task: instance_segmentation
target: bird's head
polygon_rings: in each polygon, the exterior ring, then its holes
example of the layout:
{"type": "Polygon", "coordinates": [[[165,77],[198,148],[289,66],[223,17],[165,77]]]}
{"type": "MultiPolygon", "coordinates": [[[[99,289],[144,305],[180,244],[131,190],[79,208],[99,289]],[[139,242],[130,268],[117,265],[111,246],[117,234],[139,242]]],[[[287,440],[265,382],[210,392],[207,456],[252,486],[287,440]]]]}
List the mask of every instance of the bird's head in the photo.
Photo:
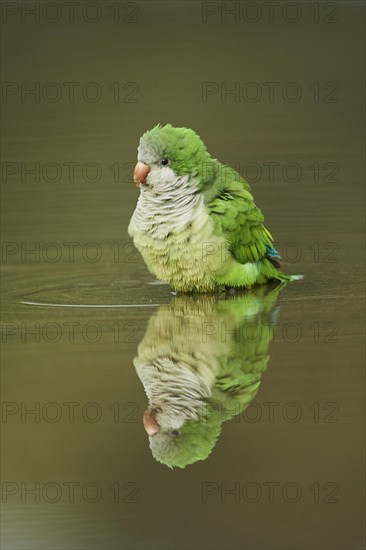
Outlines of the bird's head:
{"type": "Polygon", "coordinates": [[[184,468],[188,465],[207,458],[211,452],[220,434],[222,420],[220,411],[209,405],[202,412],[201,418],[197,419],[186,420],[183,425],[179,428],[166,427],[158,423],[154,417],[154,413],[145,412],[144,421],[145,428],[149,435],[150,448],[155,459],[165,465],[171,468],[177,467],[184,468]]]}
{"type": "Polygon", "coordinates": [[[138,160],[134,172],[134,181],[137,186],[145,189],[149,188],[160,194],[184,187],[190,187],[194,190],[203,190],[216,176],[218,170],[217,163],[208,153],[204,144],[200,138],[192,129],[181,127],[173,127],[170,123],[164,126],[158,125],[141,136],[138,148],[138,160]]]}

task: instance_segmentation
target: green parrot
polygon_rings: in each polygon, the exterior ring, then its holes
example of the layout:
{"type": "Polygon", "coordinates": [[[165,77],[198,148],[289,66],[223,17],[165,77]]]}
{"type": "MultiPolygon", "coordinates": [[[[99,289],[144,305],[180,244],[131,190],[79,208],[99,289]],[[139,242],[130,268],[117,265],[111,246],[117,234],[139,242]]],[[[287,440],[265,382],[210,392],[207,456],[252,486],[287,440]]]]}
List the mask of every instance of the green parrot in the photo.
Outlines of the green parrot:
{"type": "Polygon", "coordinates": [[[149,405],[143,416],[143,424],[148,435],[152,453],[156,460],[170,467],[184,467],[197,461],[207,459],[219,436],[223,422],[241,413],[250,403],[256,395],[269,359],[268,350],[278,315],[279,307],[274,307],[283,283],[270,290],[263,286],[249,291],[244,295],[233,295],[224,299],[212,294],[179,295],[170,304],[162,306],[150,319],[145,334],[138,347],[138,353],[134,360],[134,366],[148,396],[149,405]]]}
{"type": "Polygon", "coordinates": [[[138,149],[138,160],[134,172],[134,180],[140,191],[138,202],[129,224],[128,231],[136,247],[141,253],[150,271],[158,278],[169,283],[175,291],[188,292],[210,292],[226,288],[249,288],[272,280],[287,281],[293,278],[279,271],[279,255],[273,246],[273,238],[263,224],[264,218],[259,208],[255,205],[249,184],[234,170],[211,157],[201,139],[192,129],[174,127],[169,123],[163,127],[159,124],[141,137],[138,149]]]}

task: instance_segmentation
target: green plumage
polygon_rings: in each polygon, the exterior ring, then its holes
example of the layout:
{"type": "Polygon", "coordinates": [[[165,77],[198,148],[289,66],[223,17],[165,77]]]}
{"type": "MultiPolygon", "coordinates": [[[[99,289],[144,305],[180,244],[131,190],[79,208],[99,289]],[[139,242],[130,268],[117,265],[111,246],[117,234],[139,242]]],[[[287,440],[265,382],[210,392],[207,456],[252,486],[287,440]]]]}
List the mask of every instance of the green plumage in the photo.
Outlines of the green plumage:
{"type": "Polygon", "coordinates": [[[168,306],[162,306],[150,320],[143,339],[139,345],[135,365],[149,399],[149,409],[158,411],[157,419],[160,425],[160,432],[150,438],[150,446],[155,459],[168,466],[181,468],[208,457],[218,439],[224,422],[242,413],[256,396],[269,359],[268,350],[278,316],[277,299],[281,289],[279,285],[270,291],[265,287],[250,291],[246,295],[217,300],[212,296],[201,296],[196,299],[185,296],[176,297],[168,306]],[[197,388],[203,388],[199,398],[197,388]],[[178,431],[178,437],[173,435],[178,431]]]}
{"type": "Polygon", "coordinates": [[[279,255],[273,247],[273,238],[265,227],[263,214],[254,201],[249,184],[233,169],[212,158],[198,135],[191,129],[174,127],[169,124],[163,127],[158,126],[141,136],[138,159],[149,167],[149,173],[141,188],[142,193],[129,227],[129,232],[151,271],[160,278],[169,282],[175,290],[204,292],[216,290],[221,287],[248,288],[272,280],[287,281],[292,279],[280,271],[278,261],[279,255]],[[167,162],[168,166],[161,166],[162,159],[167,162]],[[174,223],[182,216],[182,224],[174,223]],[[167,216],[162,218],[162,212],[166,212],[167,216]]]}

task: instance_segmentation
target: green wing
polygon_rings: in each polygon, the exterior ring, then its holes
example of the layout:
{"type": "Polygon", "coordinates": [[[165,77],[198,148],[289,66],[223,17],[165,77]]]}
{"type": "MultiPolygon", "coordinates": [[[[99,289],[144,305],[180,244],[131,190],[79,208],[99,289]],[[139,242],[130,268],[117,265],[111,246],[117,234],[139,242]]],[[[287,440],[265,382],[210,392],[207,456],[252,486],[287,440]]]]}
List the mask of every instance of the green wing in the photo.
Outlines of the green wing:
{"type": "Polygon", "coordinates": [[[258,311],[254,316],[242,317],[233,336],[233,343],[230,354],[221,358],[220,365],[220,370],[216,377],[213,395],[221,402],[225,415],[223,419],[227,420],[244,410],[256,396],[260,385],[262,375],[266,370],[269,359],[269,346],[273,337],[274,329],[278,321],[279,308],[275,307],[277,299],[281,290],[281,285],[266,293],[261,287],[256,293],[247,295],[231,304],[224,301],[224,306],[231,306],[233,311],[238,311],[240,306],[242,312],[249,311],[258,311]]]}
{"type": "Polygon", "coordinates": [[[229,246],[229,250],[238,262],[243,263],[257,261],[266,256],[267,247],[272,247],[273,239],[270,233],[263,225],[264,218],[262,213],[255,203],[248,183],[240,177],[236,171],[223,165],[220,178],[224,179],[219,194],[209,202],[207,206],[217,234],[224,234],[229,246]]]}

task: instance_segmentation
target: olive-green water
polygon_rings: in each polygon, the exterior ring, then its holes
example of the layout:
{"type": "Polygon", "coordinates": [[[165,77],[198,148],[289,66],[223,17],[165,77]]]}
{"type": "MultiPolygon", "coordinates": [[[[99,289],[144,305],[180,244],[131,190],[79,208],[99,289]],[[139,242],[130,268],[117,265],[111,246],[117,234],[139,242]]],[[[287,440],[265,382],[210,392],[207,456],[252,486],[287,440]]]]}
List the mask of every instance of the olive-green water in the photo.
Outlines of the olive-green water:
{"type": "MultiPolygon", "coordinates": [[[[2,549],[144,549],[347,550],[364,548],[364,303],[363,202],[364,198],[363,137],[363,4],[359,2],[272,3],[271,11],[267,2],[141,2],[82,2],[71,15],[64,3],[11,2],[3,3],[2,196],[2,549]],[[237,168],[248,180],[284,260],[283,269],[305,277],[284,287],[231,296],[174,297],[168,284],[158,284],[134,249],[126,230],[139,194],[131,179],[139,136],[158,122],[195,128],[214,157],[237,168]],[[249,383],[244,387],[248,409],[221,413],[217,437],[207,458],[173,470],[154,459],[141,419],[149,403],[134,365],[149,349],[152,359],[162,348],[169,359],[178,351],[190,362],[206,355],[228,365],[234,356],[249,383]],[[252,394],[254,381],[261,381],[257,393],[252,394]]],[[[194,452],[195,434],[182,443],[182,454],[194,452]]]]}

